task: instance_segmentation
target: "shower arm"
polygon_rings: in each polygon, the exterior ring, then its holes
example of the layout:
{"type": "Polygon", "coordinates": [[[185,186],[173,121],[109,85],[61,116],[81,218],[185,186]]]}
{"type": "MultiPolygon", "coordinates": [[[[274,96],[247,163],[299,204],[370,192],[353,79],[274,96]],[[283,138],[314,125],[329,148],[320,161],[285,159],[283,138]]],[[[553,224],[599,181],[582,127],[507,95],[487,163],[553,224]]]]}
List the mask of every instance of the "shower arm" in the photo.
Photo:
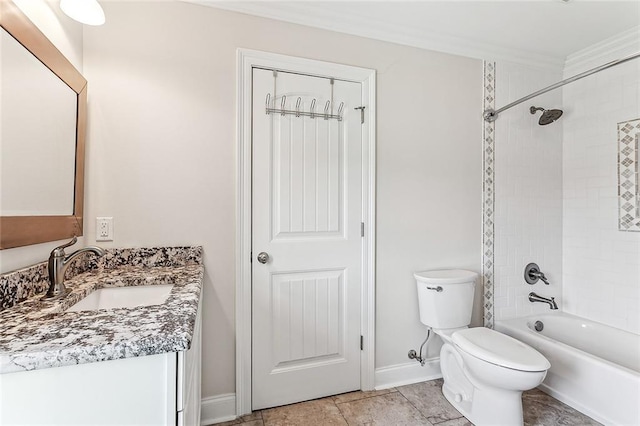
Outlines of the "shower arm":
{"type": "Polygon", "coordinates": [[[517,105],[547,92],[563,86],[567,84],[583,78],[595,73],[640,57],[640,52],[623,58],[616,60],[610,62],[561,81],[517,100],[496,110],[490,109],[485,110],[483,114],[484,121],[491,122],[495,121],[500,113],[517,105]]]}

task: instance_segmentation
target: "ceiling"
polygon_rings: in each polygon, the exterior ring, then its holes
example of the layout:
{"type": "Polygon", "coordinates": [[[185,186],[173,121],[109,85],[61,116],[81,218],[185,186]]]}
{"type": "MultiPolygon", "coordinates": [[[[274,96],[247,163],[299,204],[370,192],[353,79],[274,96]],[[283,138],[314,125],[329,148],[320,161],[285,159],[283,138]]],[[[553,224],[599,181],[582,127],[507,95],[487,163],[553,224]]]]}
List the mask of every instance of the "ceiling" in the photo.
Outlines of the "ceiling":
{"type": "Polygon", "coordinates": [[[638,42],[640,46],[640,1],[588,0],[484,1],[326,1],[237,1],[187,0],[191,2],[224,9],[418,47],[485,59],[506,59],[548,67],[562,67],[567,56],[604,40],[625,32],[638,32],[638,42]]]}

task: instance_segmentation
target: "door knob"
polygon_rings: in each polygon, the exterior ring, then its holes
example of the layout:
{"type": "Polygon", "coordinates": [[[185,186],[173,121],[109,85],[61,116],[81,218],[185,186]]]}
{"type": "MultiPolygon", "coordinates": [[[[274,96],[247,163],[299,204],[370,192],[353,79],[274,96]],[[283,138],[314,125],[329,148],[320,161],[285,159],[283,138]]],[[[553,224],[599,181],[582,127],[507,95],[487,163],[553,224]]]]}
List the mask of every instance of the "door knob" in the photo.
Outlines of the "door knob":
{"type": "Polygon", "coordinates": [[[260,252],[257,257],[258,262],[262,264],[266,264],[269,260],[269,255],[265,252],[260,252]]]}

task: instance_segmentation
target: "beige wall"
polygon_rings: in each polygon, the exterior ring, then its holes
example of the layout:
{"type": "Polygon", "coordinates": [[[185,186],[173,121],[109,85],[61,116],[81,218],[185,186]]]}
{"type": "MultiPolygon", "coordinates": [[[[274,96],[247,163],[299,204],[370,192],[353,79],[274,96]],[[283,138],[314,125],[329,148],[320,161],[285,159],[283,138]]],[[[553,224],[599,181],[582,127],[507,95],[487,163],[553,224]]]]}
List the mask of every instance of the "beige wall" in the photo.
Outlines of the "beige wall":
{"type": "MultiPolygon", "coordinates": [[[[378,78],[377,271],[377,368],[408,362],[407,350],[418,347],[426,331],[419,321],[412,271],[431,268],[462,267],[479,271],[481,220],[481,61],[443,54],[182,3],[103,2],[108,24],[101,27],[84,27],[84,72],[89,82],[89,122],[86,194],[86,244],[94,243],[95,216],[115,216],[115,241],[102,246],[203,245],[205,250],[203,397],[235,391],[234,315],[235,183],[235,114],[236,48],[243,47],[376,69],[378,78]]],[[[21,267],[46,257],[50,244],[2,252],[3,266],[21,267]]],[[[474,320],[480,322],[479,305],[474,320]]]]}
{"type": "Polygon", "coordinates": [[[87,194],[88,244],[93,242],[95,216],[114,216],[115,241],[103,246],[134,246],[196,244],[204,245],[206,271],[204,310],[203,397],[235,391],[234,317],[235,267],[235,129],[236,49],[242,47],[371,68],[378,72],[377,311],[377,367],[409,362],[406,351],[419,345],[426,331],[418,316],[413,270],[456,266],[479,271],[481,222],[481,61],[416,49],[183,3],[104,2],[107,25],[84,28],[84,64],[89,86],[89,117],[87,194]]]}

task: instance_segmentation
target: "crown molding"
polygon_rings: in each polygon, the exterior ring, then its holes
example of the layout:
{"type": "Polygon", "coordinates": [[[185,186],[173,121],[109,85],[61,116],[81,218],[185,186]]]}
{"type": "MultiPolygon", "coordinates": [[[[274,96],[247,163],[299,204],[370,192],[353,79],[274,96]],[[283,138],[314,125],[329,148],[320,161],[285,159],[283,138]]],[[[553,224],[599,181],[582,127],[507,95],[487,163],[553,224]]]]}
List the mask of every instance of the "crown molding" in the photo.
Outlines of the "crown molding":
{"type": "Polygon", "coordinates": [[[272,2],[213,2],[209,0],[182,0],[188,2],[230,11],[338,32],[413,47],[484,60],[505,60],[544,69],[561,70],[564,65],[564,58],[546,55],[535,52],[529,52],[518,49],[505,48],[476,40],[441,34],[423,28],[403,27],[383,21],[330,11],[307,2],[280,4],[272,2]]]}
{"type": "Polygon", "coordinates": [[[563,78],[567,78],[590,69],[621,58],[640,52],[640,26],[636,26],[579,51],[567,56],[564,67],[563,78]]]}

